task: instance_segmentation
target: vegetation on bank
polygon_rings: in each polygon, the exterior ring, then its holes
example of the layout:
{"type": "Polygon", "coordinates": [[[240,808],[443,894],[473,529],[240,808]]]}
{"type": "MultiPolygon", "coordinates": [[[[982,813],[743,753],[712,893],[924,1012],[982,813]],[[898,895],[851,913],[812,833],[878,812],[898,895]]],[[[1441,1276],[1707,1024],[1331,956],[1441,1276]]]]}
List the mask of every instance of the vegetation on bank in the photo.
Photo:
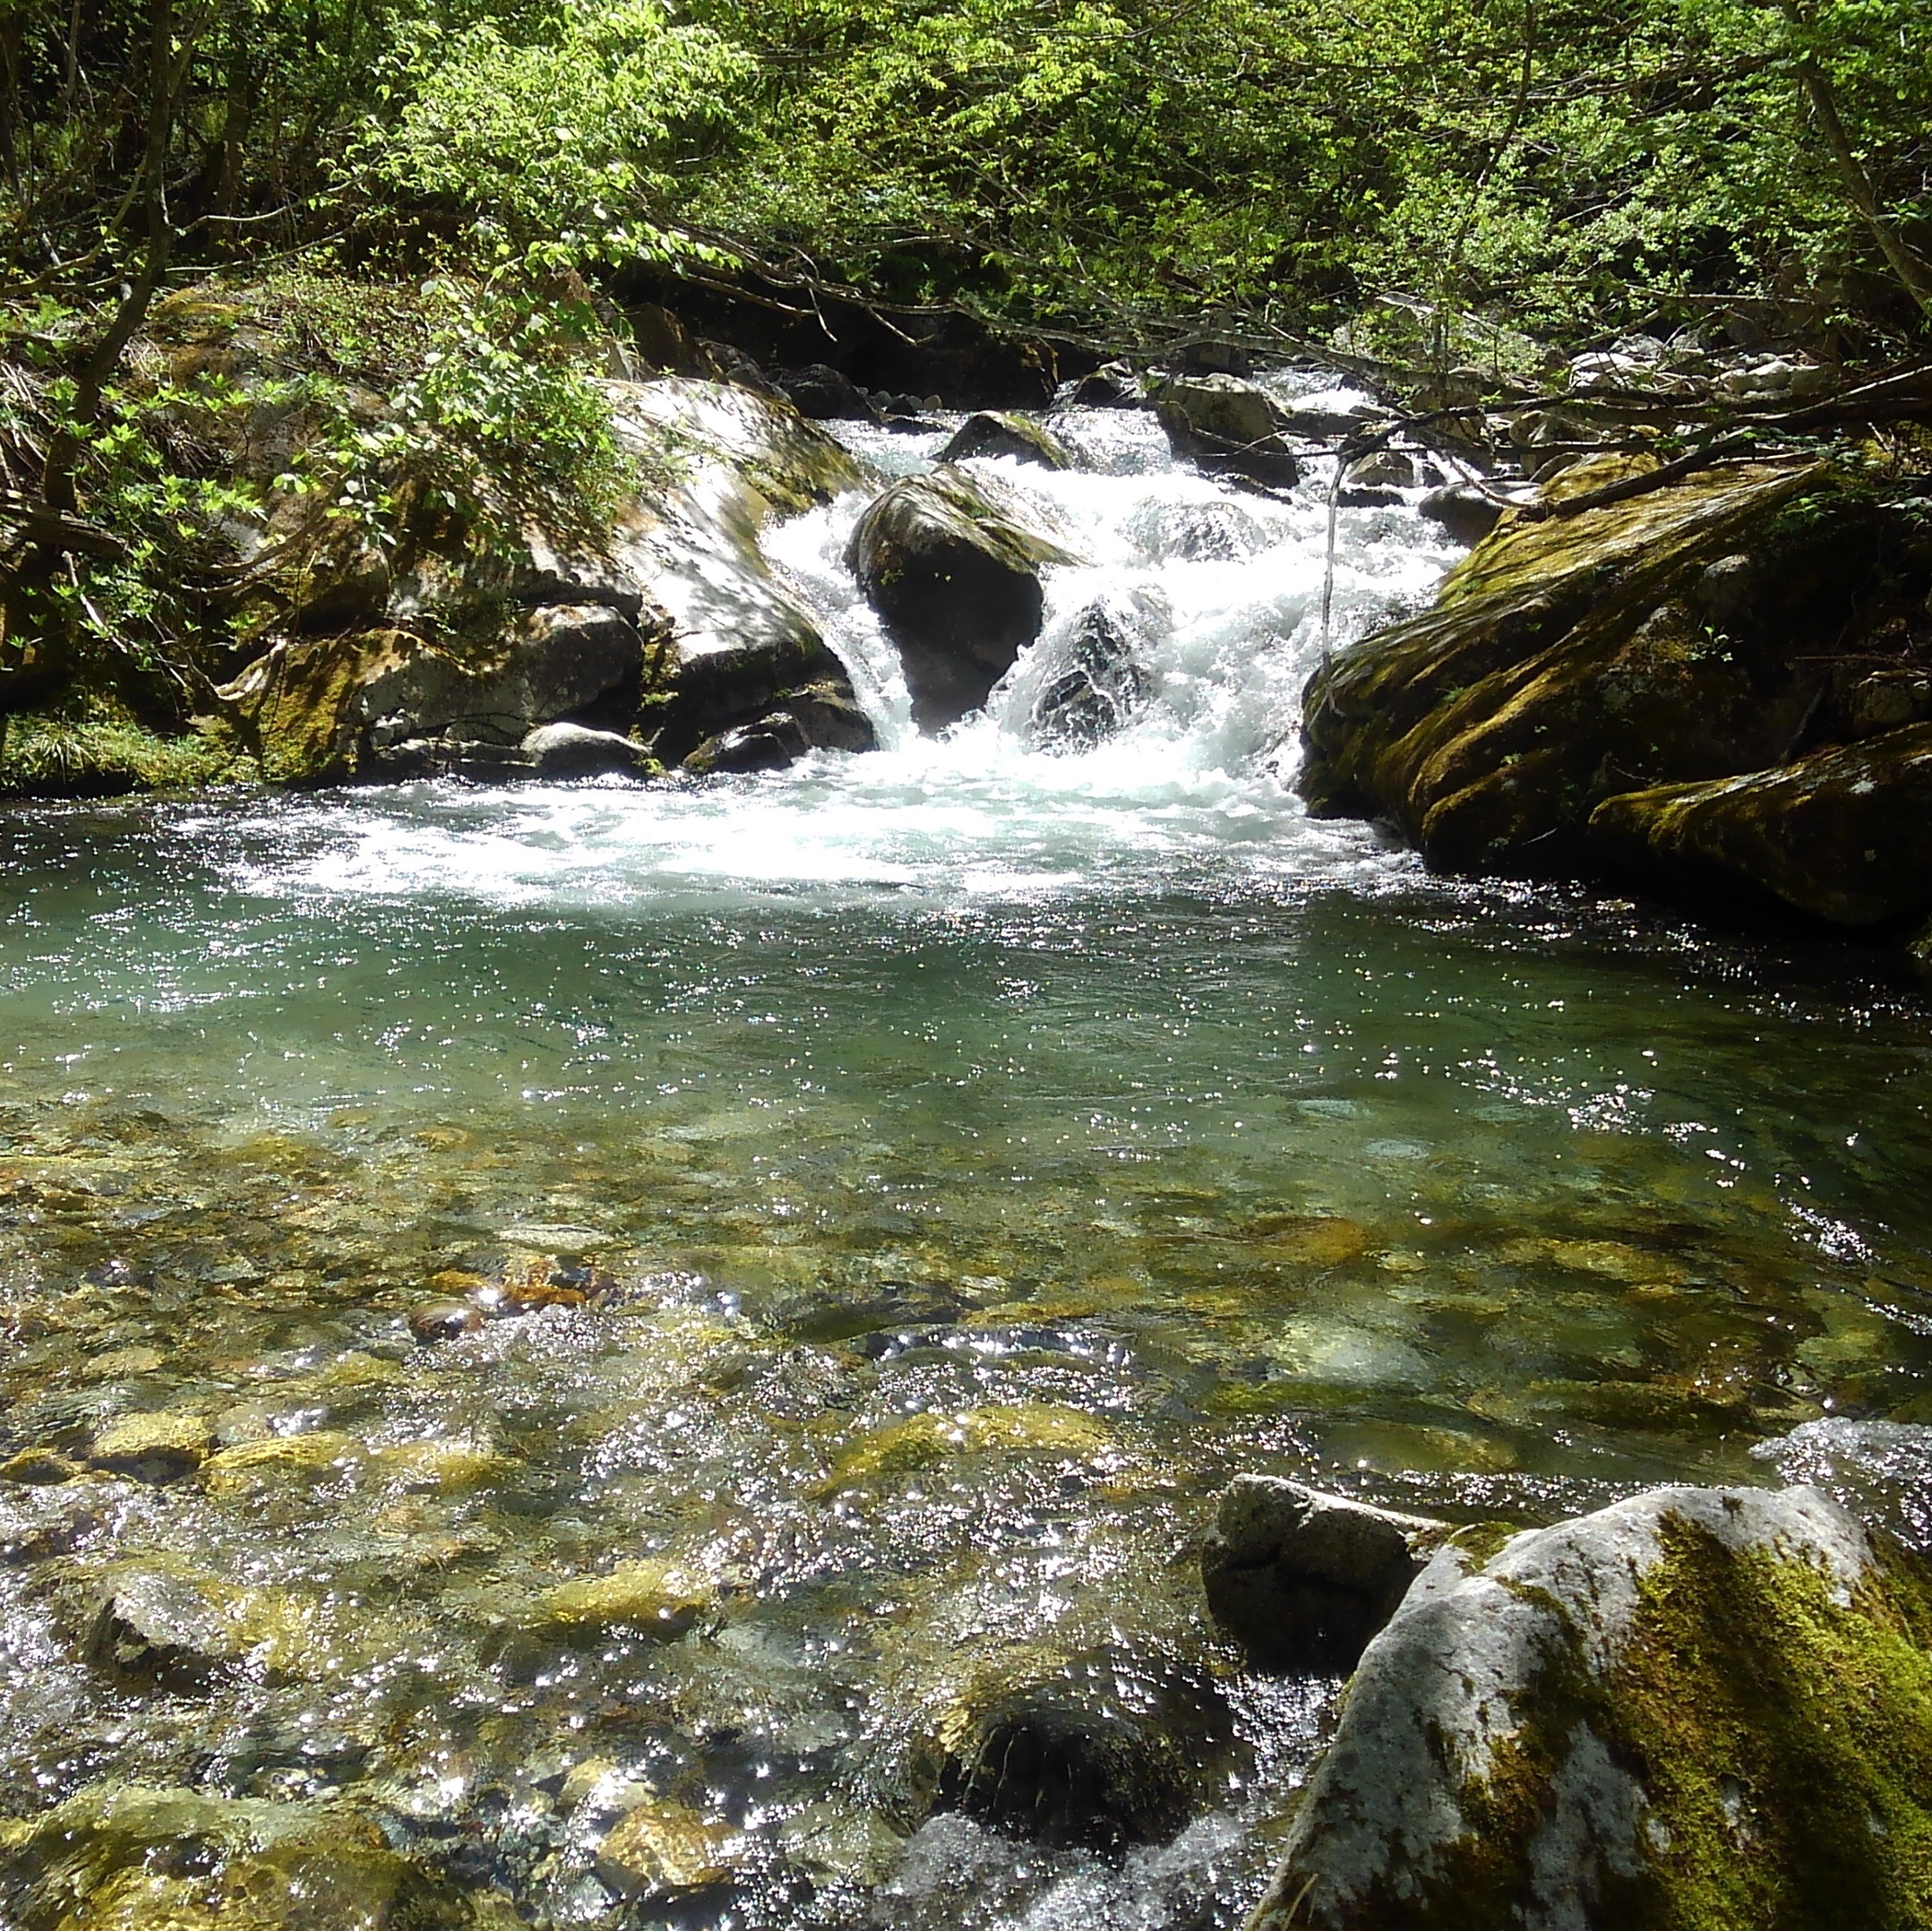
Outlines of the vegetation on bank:
{"type": "Polygon", "coordinates": [[[936,9],[906,0],[527,0],[489,8],[454,0],[0,0],[0,718],[35,714],[0,745],[0,785],[109,782],[220,762],[182,734],[301,594],[300,571],[328,544],[438,539],[487,548],[530,511],[593,519],[618,484],[597,376],[622,359],[626,302],[667,285],[805,306],[832,289],[879,305],[940,305],[1109,347],[1157,347],[1184,323],[1266,343],[1318,339],[1421,368],[1478,361],[1492,380],[1540,381],[1552,349],[1688,327],[1722,339],[1797,339],[1853,361],[1910,356],[1932,330],[1932,47],[1907,0],[1366,0],[1348,10],[1302,0],[958,0],[936,9]]]}

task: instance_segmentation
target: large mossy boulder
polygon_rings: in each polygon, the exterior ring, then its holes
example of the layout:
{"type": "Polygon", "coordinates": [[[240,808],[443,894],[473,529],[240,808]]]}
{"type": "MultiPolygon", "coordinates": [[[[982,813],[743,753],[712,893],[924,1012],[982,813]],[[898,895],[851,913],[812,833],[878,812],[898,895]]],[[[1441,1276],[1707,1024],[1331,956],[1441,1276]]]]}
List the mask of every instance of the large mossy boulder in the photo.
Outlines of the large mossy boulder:
{"type": "Polygon", "coordinates": [[[1439,1552],[1361,1661],[1332,1743],[1294,1815],[1284,1859],[1249,1931],[1707,1931],[1718,1927],[1918,1927],[1932,1920],[1932,1605],[1924,1579],[1820,1491],[1663,1488],[1554,1528],[1517,1534],[1485,1564],[1452,1544],[1439,1552]]]}
{"type": "Polygon", "coordinates": [[[1662,876],[1684,888],[1750,888],[1758,896],[1841,924],[1876,924],[1932,907],[1932,724],[1922,724],[1815,753],[1773,769],[1702,784],[1656,788],[1616,795],[1598,805],[1588,822],[1593,843],[1604,860],[1617,868],[1662,876]]]}
{"type": "Polygon", "coordinates": [[[1315,675],[1305,696],[1303,794],[1318,814],[1388,817],[1441,870],[1549,874],[1629,866],[1641,877],[1730,881],[1833,918],[1869,919],[1879,901],[1905,910],[1913,890],[1822,892],[1807,878],[1837,865],[1853,880],[1893,863],[1916,873],[1919,905],[1932,904],[1932,882],[1906,828],[1893,819],[1918,794],[1909,740],[1878,738],[1852,758],[1816,757],[1911,716],[1916,683],[1903,674],[1931,642],[1932,534],[1915,512],[1814,462],[1720,464],[1673,485],[1591,508],[1570,507],[1619,476],[1616,467],[1584,466],[1566,475],[1536,516],[1509,515],[1450,575],[1433,610],[1346,650],[1315,675]],[[1787,767],[1789,778],[1727,794],[1721,782],[1787,767]],[[1787,866],[1766,860],[1764,844],[1800,845],[1787,866]],[[1638,805],[1626,795],[1714,786],[1638,805]],[[1885,802],[1859,805],[1869,777],[1885,802]]]}
{"type": "Polygon", "coordinates": [[[445,1881],[393,1851],[374,1822],[337,1807],[225,1798],[183,1789],[99,1784],[31,1819],[0,1823],[0,1916],[23,1931],[509,1931],[519,1922],[504,1900],[488,1893],[464,1895],[445,1881]]]}
{"type": "Polygon", "coordinates": [[[915,724],[927,732],[943,728],[978,708],[1026,648],[1038,638],[1044,608],[1040,567],[1074,561],[1067,550],[1029,526],[1019,505],[987,485],[947,468],[929,476],[906,478],[885,490],[861,517],[849,546],[849,563],[901,657],[915,724]]]}
{"type": "Polygon", "coordinates": [[[314,548],[296,571],[287,631],[223,692],[268,776],[299,780],[542,769],[520,747],[533,729],[560,721],[636,735],[661,759],[675,763],[717,733],[757,725],[793,691],[827,686],[850,702],[850,679],[800,603],[770,572],[758,538],[772,515],[796,513],[863,480],[854,460],[782,398],[725,383],[675,377],[603,385],[631,485],[605,528],[565,529],[527,524],[516,544],[485,550],[434,525],[390,554],[342,536],[314,548]]]}

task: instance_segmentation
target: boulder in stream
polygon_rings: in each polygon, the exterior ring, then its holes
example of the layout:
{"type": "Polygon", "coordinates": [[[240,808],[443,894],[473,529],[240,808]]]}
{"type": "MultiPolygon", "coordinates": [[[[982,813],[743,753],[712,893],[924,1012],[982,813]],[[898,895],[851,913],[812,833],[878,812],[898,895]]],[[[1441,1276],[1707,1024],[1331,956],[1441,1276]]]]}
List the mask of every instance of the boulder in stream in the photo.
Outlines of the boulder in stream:
{"type": "Polygon", "coordinates": [[[1039,424],[1014,412],[981,411],[969,417],[941,449],[940,459],[942,462],[956,462],[977,457],[1004,457],[1056,470],[1069,468],[1072,459],[1059,439],[1039,424]]]}
{"type": "Polygon", "coordinates": [[[1283,1861],[1249,1931],[1417,1931],[1474,1926],[1556,1931],[1701,1925],[1874,1926],[1918,1922],[1925,1898],[1921,1849],[1932,1832],[1932,1660],[1924,1648],[1932,1601],[1925,1579],[1819,1491],[1662,1488],[1557,1527],[1517,1534],[1485,1563],[1452,1543],[1438,1555],[1361,1661],[1332,1743],[1293,1817],[1283,1861]]]}
{"type": "Polygon", "coordinates": [[[1028,526],[1018,505],[986,485],[947,468],[932,475],[906,478],[885,490],[861,517],[849,546],[848,562],[901,654],[915,723],[923,730],[939,730],[981,707],[1023,648],[1037,638],[1044,608],[1040,566],[1074,561],[1063,547],[1028,526]]]}
{"type": "Polygon", "coordinates": [[[1082,612],[1029,707],[1028,733],[1036,743],[1055,751],[1085,751],[1119,733],[1146,704],[1152,682],[1141,662],[1133,629],[1124,613],[1101,602],[1082,612]]]}
{"type": "Polygon", "coordinates": [[[1387,1625],[1433,1550],[1449,1532],[1445,1524],[1315,1490],[1290,1480],[1249,1474],[1237,1477],[1224,1493],[1202,1558],[1203,1581],[1212,1615],[1259,1661],[1273,1667],[1344,1671],[1352,1667],[1371,1638],[1387,1625]]]}
{"type": "Polygon", "coordinates": [[[1345,649],[1311,680],[1304,701],[1303,794],[1318,815],[1387,816],[1442,870],[1541,874],[1612,871],[1707,894],[1713,885],[1850,924],[1932,910],[1932,859],[1921,830],[1932,783],[1928,725],[1873,728],[1863,687],[1880,670],[1910,698],[1932,648],[1932,527],[1911,503],[1891,504],[1815,462],[1722,463],[1665,486],[1575,508],[1601,491],[1643,485],[1643,466],[1619,458],[1577,465],[1550,484],[1535,515],[1510,512],[1449,577],[1433,610],[1345,649]]]}
{"type": "Polygon", "coordinates": [[[1283,437],[1285,417],[1265,392],[1231,374],[1211,373],[1168,378],[1153,393],[1154,408],[1176,455],[1195,461],[1205,468],[1241,476],[1265,485],[1287,487],[1300,479],[1300,460],[1283,437]]]}
{"type": "Polygon", "coordinates": [[[935,1739],[940,1756],[937,1807],[960,1810],[985,1824],[1035,1842],[1112,1849],[1168,1838],[1210,1799],[1232,1746],[1232,1721],[1224,1696],[1206,1672],[1108,1644],[1072,1657],[1018,1649],[976,1670],[941,1715],[935,1739]]]}

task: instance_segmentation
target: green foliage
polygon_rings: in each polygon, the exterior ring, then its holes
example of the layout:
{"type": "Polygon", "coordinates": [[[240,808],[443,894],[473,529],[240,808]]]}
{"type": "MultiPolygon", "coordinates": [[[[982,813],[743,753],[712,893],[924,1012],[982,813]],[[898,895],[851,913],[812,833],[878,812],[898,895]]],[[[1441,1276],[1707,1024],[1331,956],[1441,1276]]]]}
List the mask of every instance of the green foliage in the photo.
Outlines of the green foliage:
{"type": "Polygon", "coordinates": [[[651,0],[619,0],[604,7],[574,5],[526,20],[512,32],[492,18],[451,33],[434,19],[420,20],[398,54],[390,90],[400,111],[369,118],[353,154],[347,179],[365,207],[391,220],[397,209],[467,227],[468,241],[487,259],[519,254],[535,263],[670,259],[696,245],[657,226],[649,211],[666,199],[671,168],[723,147],[733,133],[738,102],[752,74],[748,55],[710,28],[671,25],[651,0]]]}

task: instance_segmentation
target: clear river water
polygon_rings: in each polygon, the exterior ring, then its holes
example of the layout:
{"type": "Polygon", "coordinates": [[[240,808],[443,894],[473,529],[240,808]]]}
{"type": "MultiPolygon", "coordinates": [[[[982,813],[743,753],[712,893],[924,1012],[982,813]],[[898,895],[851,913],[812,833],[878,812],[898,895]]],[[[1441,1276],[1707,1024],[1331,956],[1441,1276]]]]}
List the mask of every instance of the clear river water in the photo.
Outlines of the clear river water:
{"type": "MultiPolygon", "coordinates": [[[[1047,629],[983,712],[938,741],[914,733],[897,664],[840,561],[863,493],[770,531],[766,545],[849,665],[885,748],[755,777],[7,807],[0,827],[0,1456],[85,1454],[118,1420],[155,1412],[206,1458],[192,1479],[0,1482],[0,1815],[30,1815],[100,1777],[257,1798],[353,1801],[462,1883],[504,1892],[530,1923],[1190,1931],[1235,1925],[1264,1877],[1284,1798],[1318,1743],[1335,1686],[1253,1673],[1205,1617],[1197,1558],[1217,1489],[1235,1470],[1267,1469],[1463,1520],[1543,1521],[1663,1479],[1768,1480],[1750,1446],[1825,1413],[1932,1420],[1932,1166],[1926,1006],[1854,956],[1576,889],[1437,880],[1370,826],[1310,822],[1291,794],[1300,690],[1318,654],[1327,511],[1320,465],[1287,497],[1239,493],[1173,464],[1148,417],[1092,410],[1055,419],[1083,458],[1072,473],[984,465],[1087,562],[1050,572],[1047,629]],[[1104,1653],[1157,1703],[1163,1669],[1205,1674],[1230,1710],[1236,1746],[1186,1827],[1127,1849],[1038,1845],[950,1806],[937,1763],[989,1674],[1032,1681],[1104,1653]],[[233,1654],[201,1680],[131,1685],[88,1655],[84,1604],[134,1574],[200,1591],[233,1654]],[[1028,742],[1032,702],[1094,604],[1138,640],[1148,699],[1119,737],[1072,754],[1028,742]],[[625,1888],[598,1848],[633,1813],[702,1846],[700,1881],[625,1888]],[[439,1299],[492,1317],[425,1345],[408,1319],[439,1299]]],[[[1340,512],[1332,604],[1338,642],[1426,599],[1456,554],[1408,502],[1340,512]]],[[[897,471],[931,461],[939,439],[849,429],[859,453],[897,471]]]]}

